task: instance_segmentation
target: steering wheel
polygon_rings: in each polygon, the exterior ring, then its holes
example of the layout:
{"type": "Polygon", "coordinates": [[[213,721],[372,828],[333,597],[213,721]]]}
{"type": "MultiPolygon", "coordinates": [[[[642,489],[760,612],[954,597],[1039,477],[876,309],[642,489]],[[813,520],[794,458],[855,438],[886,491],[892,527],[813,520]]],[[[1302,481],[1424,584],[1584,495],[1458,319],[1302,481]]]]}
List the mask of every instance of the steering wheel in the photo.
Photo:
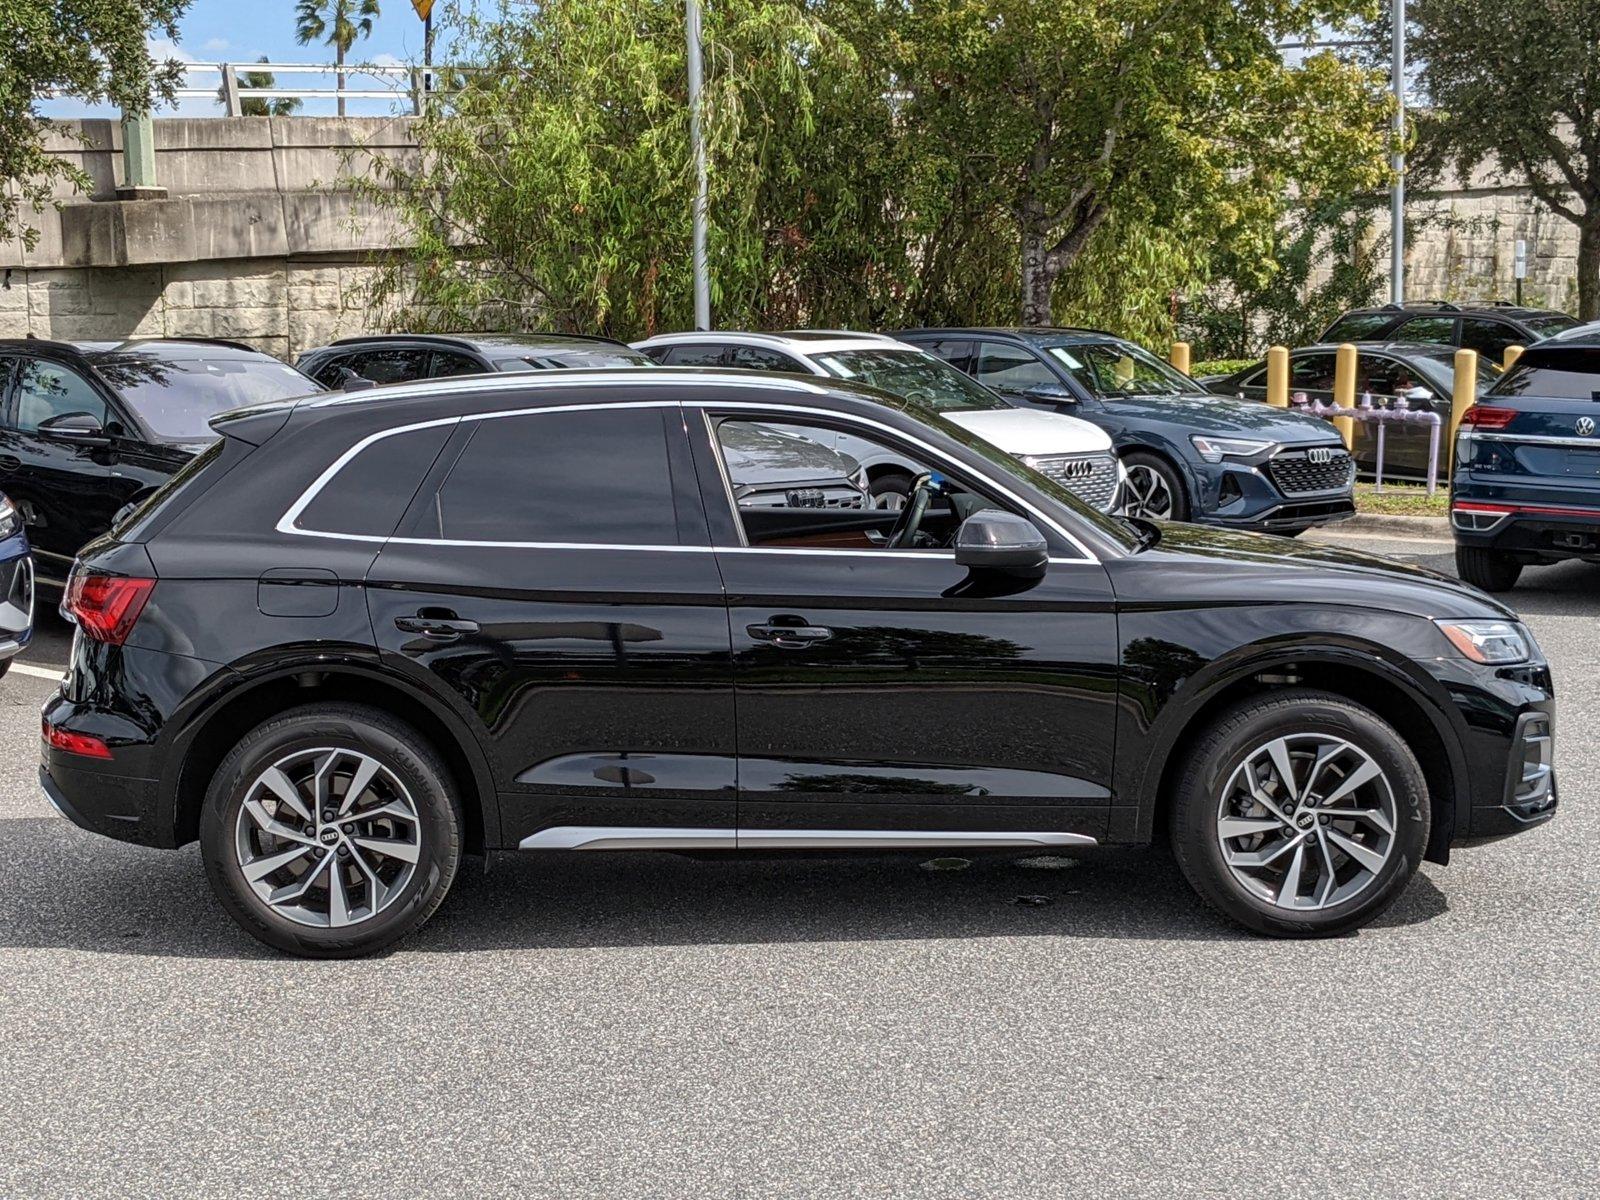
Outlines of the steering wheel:
{"type": "Polygon", "coordinates": [[[931,473],[923,472],[914,477],[906,505],[902,510],[887,540],[887,548],[893,549],[906,548],[913,545],[931,498],[931,473]]]}

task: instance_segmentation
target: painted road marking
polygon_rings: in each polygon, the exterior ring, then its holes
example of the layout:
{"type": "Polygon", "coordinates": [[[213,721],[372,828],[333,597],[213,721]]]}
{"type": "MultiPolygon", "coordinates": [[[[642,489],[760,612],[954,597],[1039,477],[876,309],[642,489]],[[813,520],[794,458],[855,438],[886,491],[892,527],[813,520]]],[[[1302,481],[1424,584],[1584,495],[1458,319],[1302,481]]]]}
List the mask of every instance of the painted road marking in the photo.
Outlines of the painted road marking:
{"type": "Polygon", "coordinates": [[[65,672],[62,668],[43,667],[23,662],[13,662],[10,669],[14,673],[55,681],[59,681],[65,677],[65,672]]]}

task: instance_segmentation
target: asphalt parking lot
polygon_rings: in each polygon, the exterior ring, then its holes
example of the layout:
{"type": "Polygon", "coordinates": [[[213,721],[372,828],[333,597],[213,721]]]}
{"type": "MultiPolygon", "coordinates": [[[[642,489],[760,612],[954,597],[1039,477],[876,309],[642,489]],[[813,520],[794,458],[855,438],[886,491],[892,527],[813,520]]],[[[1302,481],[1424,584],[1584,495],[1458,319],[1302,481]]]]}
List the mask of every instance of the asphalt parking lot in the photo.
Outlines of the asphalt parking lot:
{"type": "MultiPolygon", "coordinates": [[[[486,877],[473,859],[438,916],[388,958],[314,964],[276,956],[244,937],[210,898],[195,847],[164,853],[96,839],[55,816],[35,784],[39,709],[67,652],[63,627],[53,618],[0,692],[0,1196],[349,1195],[777,1196],[1170,1195],[1581,1196],[1600,1180],[1600,920],[1600,752],[1589,732],[1600,716],[1600,566],[1531,569],[1513,597],[1556,667],[1561,816],[1542,830],[1428,866],[1383,920],[1355,937],[1320,943],[1278,943],[1243,935],[1202,910],[1160,853],[1107,854],[1077,864],[986,858],[954,871],[891,858],[718,863],[640,854],[498,858],[486,877]]],[[[1447,545],[1368,539],[1363,547],[1448,569],[1447,545]]]]}

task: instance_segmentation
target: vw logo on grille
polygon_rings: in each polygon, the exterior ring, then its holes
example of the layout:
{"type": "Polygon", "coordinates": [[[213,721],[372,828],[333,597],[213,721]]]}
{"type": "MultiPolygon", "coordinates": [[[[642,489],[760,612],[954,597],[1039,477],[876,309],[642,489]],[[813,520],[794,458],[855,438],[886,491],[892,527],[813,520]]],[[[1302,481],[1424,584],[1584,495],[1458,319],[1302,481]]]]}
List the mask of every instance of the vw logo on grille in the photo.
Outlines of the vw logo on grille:
{"type": "Polygon", "coordinates": [[[1327,447],[1315,447],[1307,450],[1307,461],[1314,465],[1326,465],[1332,462],[1334,454],[1333,448],[1327,447]]]}
{"type": "Polygon", "coordinates": [[[1575,429],[1578,434],[1582,436],[1589,436],[1594,432],[1595,426],[1594,420],[1589,417],[1585,416],[1577,419],[1575,423],[1575,429]]]}

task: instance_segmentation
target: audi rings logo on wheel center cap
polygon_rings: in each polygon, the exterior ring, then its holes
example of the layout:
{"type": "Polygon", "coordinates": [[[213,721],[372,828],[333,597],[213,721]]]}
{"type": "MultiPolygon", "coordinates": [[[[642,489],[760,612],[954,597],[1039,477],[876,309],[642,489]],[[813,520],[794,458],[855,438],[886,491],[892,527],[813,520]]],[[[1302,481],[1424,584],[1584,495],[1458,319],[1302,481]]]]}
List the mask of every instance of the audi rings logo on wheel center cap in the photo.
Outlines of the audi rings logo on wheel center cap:
{"type": "Polygon", "coordinates": [[[1300,828],[1310,828],[1314,822],[1314,818],[1312,814],[1303,814],[1297,819],[1297,823],[1300,828]]]}
{"type": "Polygon", "coordinates": [[[340,836],[339,831],[335,828],[330,826],[322,830],[319,836],[319,840],[325,845],[331,845],[338,841],[340,836]]]}

